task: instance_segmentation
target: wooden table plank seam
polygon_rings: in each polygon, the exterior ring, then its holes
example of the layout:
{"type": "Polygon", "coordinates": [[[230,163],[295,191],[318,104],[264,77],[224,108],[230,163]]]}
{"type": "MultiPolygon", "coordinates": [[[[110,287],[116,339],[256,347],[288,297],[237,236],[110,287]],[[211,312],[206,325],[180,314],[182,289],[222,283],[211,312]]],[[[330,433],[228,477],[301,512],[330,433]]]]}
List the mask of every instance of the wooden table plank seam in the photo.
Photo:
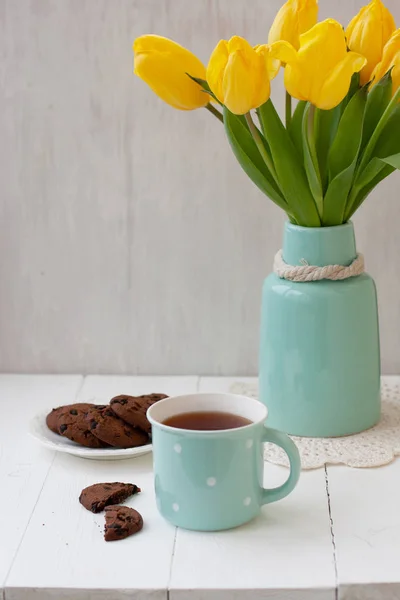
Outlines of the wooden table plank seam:
{"type": "Polygon", "coordinates": [[[175,527],[175,530],[173,543],[171,555],[171,560],[170,564],[169,577],[167,587],[167,600],[170,600],[171,584],[173,571],[176,546],[177,541],[178,529],[179,528],[175,527]]]}
{"type": "Polygon", "coordinates": [[[337,558],[334,528],[334,524],[332,512],[331,507],[331,499],[329,485],[329,479],[327,465],[326,463],[324,466],[327,501],[329,518],[330,522],[330,530],[332,546],[333,561],[334,565],[335,581],[335,600],[338,600],[339,591],[338,576],[337,558]]]}

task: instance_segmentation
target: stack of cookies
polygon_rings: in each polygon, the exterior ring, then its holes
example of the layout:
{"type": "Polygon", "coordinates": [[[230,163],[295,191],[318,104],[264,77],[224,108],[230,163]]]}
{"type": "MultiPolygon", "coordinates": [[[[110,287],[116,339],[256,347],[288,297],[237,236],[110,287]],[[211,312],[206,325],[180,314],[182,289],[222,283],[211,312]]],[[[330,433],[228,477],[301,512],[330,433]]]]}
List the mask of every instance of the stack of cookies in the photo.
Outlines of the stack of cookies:
{"type": "Polygon", "coordinates": [[[108,447],[129,448],[141,446],[149,443],[149,437],[151,433],[151,426],[146,416],[148,408],[158,401],[167,397],[165,394],[153,393],[146,395],[138,396],[120,395],[111,399],[109,405],[98,405],[87,403],[77,403],[56,408],[49,413],[46,418],[46,424],[50,430],[75,442],[80,445],[91,448],[101,448],[108,447]]]}

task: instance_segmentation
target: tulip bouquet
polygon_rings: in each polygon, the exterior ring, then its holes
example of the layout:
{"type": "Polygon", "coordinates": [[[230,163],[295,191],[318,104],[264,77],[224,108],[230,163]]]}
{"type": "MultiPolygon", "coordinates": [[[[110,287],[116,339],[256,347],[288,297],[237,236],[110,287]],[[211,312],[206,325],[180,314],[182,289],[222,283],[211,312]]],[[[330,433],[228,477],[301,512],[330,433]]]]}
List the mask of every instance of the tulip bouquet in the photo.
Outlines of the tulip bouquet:
{"type": "Polygon", "coordinates": [[[173,41],[154,35],[143,35],[134,41],[134,72],[143,80],[167,103],[180,110],[191,110],[203,107],[223,123],[230,145],[241,167],[260,190],[286,212],[291,222],[306,227],[335,226],[347,222],[377,184],[400,166],[400,29],[396,29],[394,19],[381,0],[373,0],[354,17],[345,29],[334,19],[317,22],[318,0],[288,0],[279,11],[270,30],[268,43],[253,47],[243,38],[234,35],[229,41],[221,40],[212,52],[207,68],[189,51],[173,41]],[[270,98],[271,83],[282,66],[286,92],[285,123],[281,119],[270,98]]]}

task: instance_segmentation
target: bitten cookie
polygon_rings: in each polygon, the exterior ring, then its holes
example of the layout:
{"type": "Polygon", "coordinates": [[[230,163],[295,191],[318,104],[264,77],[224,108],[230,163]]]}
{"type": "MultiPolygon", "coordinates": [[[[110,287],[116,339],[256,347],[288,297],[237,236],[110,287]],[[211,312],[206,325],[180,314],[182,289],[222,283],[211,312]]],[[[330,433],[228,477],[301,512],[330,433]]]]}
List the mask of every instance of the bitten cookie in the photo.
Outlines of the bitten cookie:
{"type": "Polygon", "coordinates": [[[148,437],[145,433],[120,419],[108,406],[97,406],[88,411],[86,418],[90,431],[98,438],[104,442],[114,447],[127,448],[142,446],[148,442],[148,437]]]}
{"type": "Polygon", "coordinates": [[[94,513],[102,512],[106,506],[123,503],[129,496],[141,492],[140,488],[134,484],[128,483],[115,482],[111,483],[100,483],[89,486],[82,490],[78,501],[88,510],[94,513]]]}
{"type": "Polygon", "coordinates": [[[105,508],[105,524],[104,537],[105,541],[114,541],[123,539],[140,531],[143,526],[143,520],[141,515],[134,509],[124,506],[110,506],[105,508]]]}
{"type": "Polygon", "coordinates": [[[86,417],[88,410],[93,408],[89,406],[88,408],[69,407],[68,410],[61,411],[57,421],[59,434],[83,446],[91,448],[103,448],[108,445],[95,436],[90,432],[86,417]]]}
{"type": "Polygon", "coordinates": [[[61,413],[70,410],[79,409],[86,410],[94,406],[94,404],[88,403],[74,403],[76,404],[67,405],[52,409],[52,411],[47,415],[46,420],[46,424],[49,429],[55,433],[59,434],[58,427],[58,419],[61,413]]]}
{"type": "Polygon", "coordinates": [[[158,393],[153,393],[146,395],[138,396],[120,395],[113,398],[110,402],[110,406],[113,412],[125,421],[149,434],[151,431],[151,426],[146,416],[147,410],[155,403],[168,397],[167,395],[158,393]]]}

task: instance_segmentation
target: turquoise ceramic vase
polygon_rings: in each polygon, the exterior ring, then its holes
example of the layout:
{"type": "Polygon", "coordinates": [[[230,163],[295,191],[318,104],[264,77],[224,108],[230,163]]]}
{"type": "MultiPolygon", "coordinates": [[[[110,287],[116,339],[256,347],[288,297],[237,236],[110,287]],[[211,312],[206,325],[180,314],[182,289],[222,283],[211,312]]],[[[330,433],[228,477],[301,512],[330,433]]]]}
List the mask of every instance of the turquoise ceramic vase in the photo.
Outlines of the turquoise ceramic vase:
{"type": "MultiPolygon", "coordinates": [[[[344,436],[365,430],[378,422],[380,415],[380,366],[379,333],[376,290],[373,279],[365,273],[359,276],[340,281],[293,282],[281,279],[275,274],[268,275],[263,287],[260,354],[260,398],[269,410],[268,426],[293,435],[316,437],[344,436]]],[[[352,222],[336,227],[306,228],[287,223],[284,230],[283,259],[289,265],[301,265],[305,260],[311,265],[324,266],[337,264],[347,266],[355,259],[357,253],[352,222]]]]}

